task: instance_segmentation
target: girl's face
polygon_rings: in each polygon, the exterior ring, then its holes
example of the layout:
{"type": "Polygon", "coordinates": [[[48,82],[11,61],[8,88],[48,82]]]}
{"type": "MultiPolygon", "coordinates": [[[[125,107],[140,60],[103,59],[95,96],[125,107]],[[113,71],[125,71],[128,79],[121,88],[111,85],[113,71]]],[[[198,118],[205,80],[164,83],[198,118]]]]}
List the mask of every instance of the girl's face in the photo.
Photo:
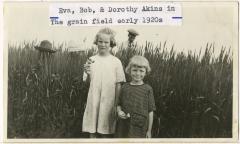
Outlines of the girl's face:
{"type": "Polygon", "coordinates": [[[136,82],[140,82],[143,81],[144,78],[146,74],[146,68],[137,66],[132,66],[130,72],[130,76],[131,74],[132,81],[136,82]]]}
{"type": "Polygon", "coordinates": [[[98,51],[100,55],[105,55],[109,54],[110,50],[110,35],[106,34],[100,34],[98,37],[97,45],[98,47],[98,51]]]}

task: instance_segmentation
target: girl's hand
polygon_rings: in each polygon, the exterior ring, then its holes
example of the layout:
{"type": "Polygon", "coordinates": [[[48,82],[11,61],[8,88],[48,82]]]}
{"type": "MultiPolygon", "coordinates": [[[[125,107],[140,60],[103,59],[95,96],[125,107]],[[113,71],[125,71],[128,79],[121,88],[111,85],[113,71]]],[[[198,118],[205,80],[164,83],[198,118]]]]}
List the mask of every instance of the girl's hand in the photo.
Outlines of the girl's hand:
{"type": "Polygon", "coordinates": [[[90,74],[90,66],[87,62],[85,65],[84,63],[84,72],[88,74],[90,74]]]}
{"type": "Polygon", "coordinates": [[[126,114],[121,110],[119,110],[118,113],[118,117],[120,117],[122,119],[127,119],[128,118],[126,114]]]}
{"type": "Polygon", "coordinates": [[[148,130],[146,134],[146,138],[151,138],[151,131],[148,130]]]}
{"type": "Polygon", "coordinates": [[[93,62],[94,64],[94,61],[90,59],[88,59],[86,63],[85,65],[84,63],[84,72],[88,74],[90,74],[90,66],[93,62]]]}

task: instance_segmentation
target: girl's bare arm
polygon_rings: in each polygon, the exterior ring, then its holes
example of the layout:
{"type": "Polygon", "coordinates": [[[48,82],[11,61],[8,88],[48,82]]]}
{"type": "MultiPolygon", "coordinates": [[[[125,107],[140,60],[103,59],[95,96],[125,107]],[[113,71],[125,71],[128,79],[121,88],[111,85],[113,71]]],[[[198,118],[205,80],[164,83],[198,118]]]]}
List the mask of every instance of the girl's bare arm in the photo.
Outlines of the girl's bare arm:
{"type": "Polygon", "coordinates": [[[150,139],[151,135],[152,128],[153,120],[153,111],[152,111],[150,112],[149,113],[149,117],[148,124],[147,137],[149,137],[150,139]]]}
{"type": "Polygon", "coordinates": [[[115,107],[117,107],[119,100],[119,98],[121,90],[121,83],[116,83],[115,94],[115,99],[116,97],[115,103],[115,107]]]}

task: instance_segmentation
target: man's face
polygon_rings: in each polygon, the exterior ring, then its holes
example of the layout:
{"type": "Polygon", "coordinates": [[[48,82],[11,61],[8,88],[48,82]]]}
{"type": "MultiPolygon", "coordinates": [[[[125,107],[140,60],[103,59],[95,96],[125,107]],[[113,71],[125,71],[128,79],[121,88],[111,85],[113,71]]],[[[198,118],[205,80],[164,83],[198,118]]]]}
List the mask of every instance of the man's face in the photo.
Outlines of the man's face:
{"type": "Polygon", "coordinates": [[[131,43],[135,40],[136,36],[131,34],[128,34],[128,41],[131,43]]]}

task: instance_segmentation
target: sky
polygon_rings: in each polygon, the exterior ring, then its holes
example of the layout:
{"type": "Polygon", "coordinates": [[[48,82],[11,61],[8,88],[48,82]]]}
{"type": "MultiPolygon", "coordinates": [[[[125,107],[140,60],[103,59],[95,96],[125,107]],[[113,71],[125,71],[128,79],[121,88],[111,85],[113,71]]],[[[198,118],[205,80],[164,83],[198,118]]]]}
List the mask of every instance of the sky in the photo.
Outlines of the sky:
{"type": "MultiPolygon", "coordinates": [[[[235,46],[237,35],[237,3],[211,2],[186,2],[182,4],[182,12],[183,22],[181,26],[139,26],[141,25],[133,26],[110,26],[116,33],[116,40],[120,43],[127,40],[127,30],[132,27],[140,33],[136,40],[138,43],[143,44],[147,41],[150,41],[156,44],[167,41],[167,47],[171,48],[172,44],[176,50],[186,52],[190,50],[198,52],[201,48],[205,48],[207,43],[214,43],[215,47],[215,53],[218,54],[222,45],[228,48],[235,46]]],[[[48,3],[29,3],[5,3],[4,8],[4,34],[5,40],[9,43],[20,43],[24,41],[30,41],[37,40],[39,41],[47,39],[55,43],[59,43],[73,41],[75,41],[82,44],[85,39],[85,44],[88,46],[92,45],[93,40],[96,34],[101,27],[92,26],[88,27],[83,27],[79,26],[73,27],[49,26],[49,18],[48,3]]]]}

